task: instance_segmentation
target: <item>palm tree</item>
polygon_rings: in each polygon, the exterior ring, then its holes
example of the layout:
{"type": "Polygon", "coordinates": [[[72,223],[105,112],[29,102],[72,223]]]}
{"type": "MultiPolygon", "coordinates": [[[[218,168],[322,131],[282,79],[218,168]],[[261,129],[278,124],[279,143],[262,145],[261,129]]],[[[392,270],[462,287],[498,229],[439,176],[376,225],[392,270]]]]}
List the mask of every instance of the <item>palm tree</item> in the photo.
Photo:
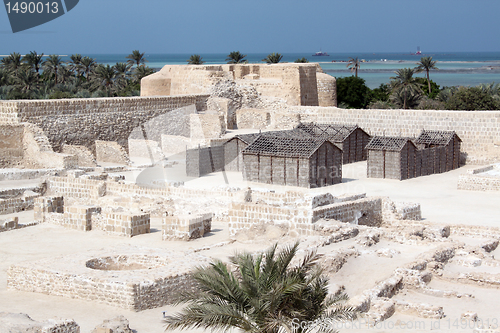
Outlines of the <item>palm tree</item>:
{"type": "Polygon", "coordinates": [[[403,104],[403,108],[406,109],[408,102],[410,96],[414,96],[420,94],[420,87],[413,75],[415,73],[415,69],[409,68],[403,68],[396,71],[396,77],[391,77],[390,79],[395,81],[391,82],[393,88],[393,92],[402,92],[403,104]]]}
{"type": "Polygon", "coordinates": [[[135,82],[139,83],[142,78],[149,75],[154,73],[154,70],[147,66],[139,66],[133,70],[133,74],[134,80],[135,82]]]}
{"type": "Polygon", "coordinates": [[[284,56],[279,53],[271,53],[265,58],[261,60],[264,61],[269,64],[278,63],[282,60],[283,57],[284,56]]]}
{"type": "Polygon", "coordinates": [[[140,53],[140,51],[139,50],[135,50],[125,58],[130,59],[126,62],[132,65],[132,66],[136,64],[138,68],[142,63],[142,65],[146,63],[147,61],[144,56],[145,56],[145,53],[140,53]]]}
{"type": "Polygon", "coordinates": [[[82,55],[80,54],[74,54],[70,56],[70,60],[71,59],[69,63],[70,70],[73,72],[76,77],[79,77],[81,72],[82,72],[82,65],[81,63],[82,59],[82,55]]]}
{"type": "MultiPolygon", "coordinates": [[[[116,82],[119,86],[124,87],[127,83],[130,73],[130,68],[131,70],[132,65],[128,63],[119,62],[114,65],[115,70],[116,74],[116,82]]],[[[141,66],[139,67],[144,67],[142,66],[141,66]]]]}
{"type": "Polygon", "coordinates": [[[199,65],[204,63],[204,61],[202,61],[202,57],[200,55],[196,54],[193,55],[192,54],[188,60],[187,59],[188,64],[190,64],[199,65]]]}
{"type": "Polygon", "coordinates": [[[0,87],[9,85],[10,79],[11,81],[11,76],[9,72],[6,69],[0,68],[0,87]]]}
{"type": "Polygon", "coordinates": [[[88,82],[90,79],[90,75],[94,70],[97,65],[95,59],[86,56],[82,58],[80,62],[83,73],[85,73],[85,76],[88,82]]]}
{"type": "Polygon", "coordinates": [[[241,54],[239,51],[233,51],[227,56],[226,60],[228,64],[232,64],[247,63],[248,61],[243,59],[248,55],[241,54]]]}
{"type": "Polygon", "coordinates": [[[99,64],[96,68],[94,77],[95,81],[94,88],[98,88],[103,86],[107,91],[111,91],[113,89],[117,74],[114,66],[110,66],[109,64],[105,66],[101,64],[99,64]]]}
{"type": "Polygon", "coordinates": [[[317,264],[320,257],[314,252],[309,252],[297,266],[290,265],[298,250],[298,243],[277,253],[277,243],[263,254],[255,255],[248,253],[239,253],[229,259],[236,269],[232,270],[224,262],[216,261],[205,267],[199,268],[191,274],[200,289],[195,292],[181,292],[183,301],[189,304],[179,313],[165,318],[166,330],[173,329],[201,328],[216,331],[225,331],[231,328],[238,328],[245,332],[275,333],[287,331],[305,332],[309,329],[300,329],[299,323],[316,323],[308,327],[312,330],[319,327],[331,332],[331,326],[324,323],[335,324],[334,321],[354,319],[357,315],[356,310],[343,304],[348,298],[345,294],[334,296],[328,296],[328,279],[323,275],[317,264]]]}
{"type": "Polygon", "coordinates": [[[49,74],[53,74],[55,79],[55,83],[57,86],[58,82],[58,78],[60,69],[63,65],[64,62],[62,60],[58,55],[53,54],[48,56],[47,60],[45,60],[43,64],[44,74],[46,73],[49,74]]]}
{"type": "Polygon", "coordinates": [[[23,69],[19,70],[17,75],[14,79],[15,86],[23,93],[29,93],[33,91],[38,87],[39,77],[36,73],[29,69],[23,69]]]}
{"type": "Polygon", "coordinates": [[[309,62],[304,56],[303,58],[299,58],[295,60],[295,63],[307,63],[309,62]]]}
{"type": "Polygon", "coordinates": [[[39,70],[42,65],[43,61],[42,62],[43,53],[39,56],[36,51],[31,51],[30,53],[25,55],[22,59],[27,65],[37,73],[39,73],[39,70]]]}
{"type": "Polygon", "coordinates": [[[430,70],[433,69],[439,69],[435,66],[437,62],[438,61],[434,61],[433,62],[432,57],[422,57],[418,63],[417,62],[416,73],[418,73],[424,71],[426,71],[426,75],[428,83],[429,93],[430,95],[431,91],[431,85],[429,75],[430,70]]]}
{"type": "Polygon", "coordinates": [[[10,56],[4,57],[1,61],[1,63],[2,67],[8,70],[16,72],[22,67],[22,56],[18,53],[14,52],[9,55],[10,56]]]}
{"type": "Polygon", "coordinates": [[[355,72],[355,76],[358,77],[358,71],[360,67],[360,62],[357,56],[356,58],[349,57],[349,59],[346,67],[350,68],[352,73],[354,70],[355,72]]]}

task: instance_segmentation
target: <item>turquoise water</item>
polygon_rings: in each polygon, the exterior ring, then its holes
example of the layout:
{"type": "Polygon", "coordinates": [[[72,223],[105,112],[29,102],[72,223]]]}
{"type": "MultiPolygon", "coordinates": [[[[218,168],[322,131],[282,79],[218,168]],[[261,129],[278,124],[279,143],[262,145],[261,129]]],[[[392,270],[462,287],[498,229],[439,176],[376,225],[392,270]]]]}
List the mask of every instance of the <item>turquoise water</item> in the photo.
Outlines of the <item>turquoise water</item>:
{"type": "MultiPolygon", "coordinates": [[[[405,67],[415,67],[422,56],[431,56],[438,61],[437,66],[439,70],[431,71],[430,75],[431,79],[441,86],[449,86],[458,85],[473,86],[483,83],[500,82],[500,52],[489,52],[425,53],[421,55],[412,55],[408,53],[332,53],[327,57],[312,56],[313,52],[302,53],[284,54],[282,62],[292,62],[299,58],[305,57],[311,62],[319,62],[325,73],[337,77],[343,77],[353,75],[346,66],[346,61],[352,56],[366,61],[361,64],[358,76],[364,79],[370,88],[376,88],[382,83],[388,83],[396,70],[405,67]]],[[[168,64],[186,64],[191,54],[146,54],[147,66],[159,69],[168,64]]],[[[113,65],[117,62],[126,62],[126,54],[83,54],[96,59],[100,63],[113,65]]],[[[206,64],[224,64],[227,54],[201,54],[206,64]]],[[[248,54],[246,59],[251,63],[260,63],[268,54],[248,54]]],[[[424,78],[424,72],[416,75],[424,78]]],[[[64,60],[69,60],[69,57],[63,57],[64,60]]]]}

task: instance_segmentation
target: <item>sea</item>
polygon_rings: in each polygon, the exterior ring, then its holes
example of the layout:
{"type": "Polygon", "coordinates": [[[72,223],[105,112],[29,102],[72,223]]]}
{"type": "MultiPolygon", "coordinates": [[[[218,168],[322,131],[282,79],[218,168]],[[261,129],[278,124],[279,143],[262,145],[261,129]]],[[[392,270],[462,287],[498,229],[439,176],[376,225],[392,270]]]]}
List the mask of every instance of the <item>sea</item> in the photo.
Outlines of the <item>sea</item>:
{"type": "MultiPolygon", "coordinates": [[[[423,52],[419,55],[408,53],[329,53],[329,56],[313,56],[314,52],[305,52],[301,53],[283,53],[282,62],[292,62],[300,58],[305,58],[310,62],[319,62],[324,72],[337,78],[354,75],[347,67],[349,57],[358,58],[361,62],[358,76],[364,79],[368,87],[372,89],[389,82],[391,77],[395,76],[395,71],[402,68],[414,68],[421,57],[431,57],[437,61],[437,70],[430,71],[430,78],[441,87],[450,86],[474,86],[485,83],[500,83],[500,52],[423,52]]],[[[158,70],[166,65],[179,64],[186,64],[191,54],[150,54],[146,53],[147,65],[158,70]]],[[[125,62],[127,54],[82,54],[96,59],[100,63],[113,65],[119,62],[125,62]]],[[[221,54],[200,54],[205,64],[221,64],[226,63],[227,53],[221,54]]],[[[262,63],[262,59],[266,57],[268,53],[249,53],[246,58],[249,63],[262,63]]],[[[424,77],[426,73],[418,73],[416,77],[424,77]]],[[[69,56],[63,56],[63,60],[69,60],[69,56]]]]}

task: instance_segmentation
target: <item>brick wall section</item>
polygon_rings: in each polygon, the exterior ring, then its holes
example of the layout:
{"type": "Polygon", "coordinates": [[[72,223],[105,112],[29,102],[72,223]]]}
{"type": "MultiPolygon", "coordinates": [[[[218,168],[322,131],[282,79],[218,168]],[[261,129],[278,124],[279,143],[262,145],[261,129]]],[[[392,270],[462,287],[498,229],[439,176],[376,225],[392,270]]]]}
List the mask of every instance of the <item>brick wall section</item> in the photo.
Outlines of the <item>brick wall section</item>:
{"type": "MultiPolygon", "coordinates": [[[[165,261],[160,267],[145,265],[150,269],[128,270],[111,270],[89,269],[88,263],[93,260],[86,255],[74,255],[70,257],[63,257],[56,265],[49,259],[15,265],[9,268],[7,274],[7,289],[12,290],[43,293],[44,294],[98,302],[134,311],[140,311],[154,308],[174,303],[179,300],[179,290],[195,291],[195,285],[189,274],[192,266],[203,263],[197,260],[198,257],[176,255],[171,257],[167,254],[154,251],[154,255],[145,256],[155,264],[160,260],[165,261]],[[183,259],[189,261],[174,271],[171,267],[170,261],[179,261],[183,259]]],[[[134,253],[127,257],[135,257],[134,253]]]]}
{"type": "Polygon", "coordinates": [[[234,235],[238,230],[251,228],[255,224],[272,222],[276,224],[283,224],[303,235],[312,234],[312,225],[308,210],[304,208],[277,207],[250,203],[232,203],[228,212],[229,221],[228,225],[230,234],[234,235]]]}
{"type": "Polygon", "coordinates": [[[4,101],[0,102],[0,125],[17,124],[21,122],[27,122],[35,124],[42,128],[49,139],[55,151],[60,151],[62,144],[83,145],[91,149],[95,140],[116,141],[126,148],[128,138],[133,129],[148,120],[157,116],[182,107],[195,104],[201,109],[209,95],[198,95],[143,97],[102,98],[50,100],[32,100],[4,101]]]}
{"type": "Polygon", "coordinates": [[[313,234],[314,223],[320,219],[335,219],[343,222],[354,223],[362,225],[379,226],[382,221],[382,198],[364,198],[351,201],[341,202],[319,207],[312,210],[307,207],[279,207],[260,204],[248,203],[232,203],[228,213],[230,234],[233,235],[239,230],[244,229],[248,229],[257,224],[272,222],[276,224],[283,224],[303,235],[313,234]]]}
{"type": "Polygon", "coordinates": [[[62,196],[55,196],[51,197],[48,196],[44,197],[38,197],[34,199],[34,218],[35,222],[46,222],[47,214],[54,213],[62,214],[64,211],[64,200],[62,196]]]}
{"type": "Polygon", "coordinates": [[[238,129],[265,129],[271,122],[271,117],[269,111],[257,109],[240,109],[236,111],[236,122],[238,129]]]}
{"type": "Polygon", "coordinates": [[[110,234],[114,235],[131,237],[142,234],[150,233],[150,214],[143,214],[139,215],[126,213],[104,212],[102,215],[102,222],[98,226],[98,228],[110,234]]]}
{"type": "Polygon", "coordinates": [[[344,222],[353,223],[361,225],[378,226],[382,223],[382,198],[365,198],[360,200],[341,202],[319,207],[313,210],[312,221],[313,223],[322,218],[333,219],[344,222]]]}
{"type": "Polygon", "coordinates": [[[95,200],[105,195],[106,193],[106,183],[103,181],[84,179],[64,177],[52,177],[47,180],[47,189],[53,194],[57,194],[63,196],[68,196],[78,198],[86,198],[95,200]]]}
{"type": "Polygon", "coordinates": [[[211,212],[206,214],[201,214],[193,216],[192,215],[168,216],[163,217],[162,222],[162,240],[189,240],[202,237],[211,231],[211,223],[213,215],[211,212]]]}
{"type": "Polygon", "coordinates": [[[460,190],[487,191],[500,191],[500,178],[486,177],[478,175],[465,174],[459,176],[457,188],[460,190]]]}
{"type": "Polygon", "coordinates": [[[207,174],[224,170],[225,160],[224,150],[224,146],[216,146],[212,147],[206,147],[200,148],[190,149],[186,151],[186,170],[187,176],[194,177],[200,177],[207,174]]]}
{"type": "Polygon", "coordinates": [[[291,112],[308,114],[309,122],[312,118],[319,123],[355,123],[371,135],[400,136],[417,137],[423,129],[429,130],[454,131],[462,140],[462,151],[466,152],[472,157],[474,153],[487,151],[500,136],[500,111],[464,111],[420,110],[383,110],[361,109],[342,109],[329,107],[325,108],[303,107],[293,107],[291,112]]]}
{"type": "Polygon", "coordinates": [[[28,196],[24,198],[20,198],[4,199],[6,200],[0,199],[0,214],[9,214],[33,209],[34,205],[34,199],[38,197],[38,195],[35,196],[28,196]]]}

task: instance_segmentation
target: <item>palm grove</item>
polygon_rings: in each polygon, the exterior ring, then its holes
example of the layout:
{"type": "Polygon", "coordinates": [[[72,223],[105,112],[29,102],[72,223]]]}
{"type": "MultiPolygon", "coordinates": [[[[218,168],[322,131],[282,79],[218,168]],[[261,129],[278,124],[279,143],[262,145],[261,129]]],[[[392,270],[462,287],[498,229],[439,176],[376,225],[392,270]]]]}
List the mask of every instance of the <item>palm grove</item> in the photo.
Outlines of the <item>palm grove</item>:
{"type": "Polygon", "coordinates": [[[70,61],[63,61],[61,57],[57,55],[45,56],[34,51],[22,56],[18,53],[14,52],[0,60],[0,99],[45,99],[68,98],[108,97],[125,96],[136,96],[140,94],[140,79],[154,72],[154,70],[146,66],[144,54],[135,49],[131,54],[126,57],[127,61],[117,63],[112,66],[97,63],[95,59],[77,54],[70,55],[70,61]]]}
{"type": "Polygon", "coordinates": [[[441,88],[435,82],[430,79],[430,71],[438,69],[432,57],[422,57],[415,68],[403,68],[396,71],[389,84],[382,84],[377,88],[372,90],[366,86],[365,80],[357,76],[361,64],[357,58],[350,58],[347,66],[357,75],[337,79],[337,90],[338,106],[342,108],[402,109],[457,110],[500,110],[500,84],[483,84],[476,87],[445,87],[441,88]],[[421,72],[425,72],[425,79],[414,75],[421,72]]]}

